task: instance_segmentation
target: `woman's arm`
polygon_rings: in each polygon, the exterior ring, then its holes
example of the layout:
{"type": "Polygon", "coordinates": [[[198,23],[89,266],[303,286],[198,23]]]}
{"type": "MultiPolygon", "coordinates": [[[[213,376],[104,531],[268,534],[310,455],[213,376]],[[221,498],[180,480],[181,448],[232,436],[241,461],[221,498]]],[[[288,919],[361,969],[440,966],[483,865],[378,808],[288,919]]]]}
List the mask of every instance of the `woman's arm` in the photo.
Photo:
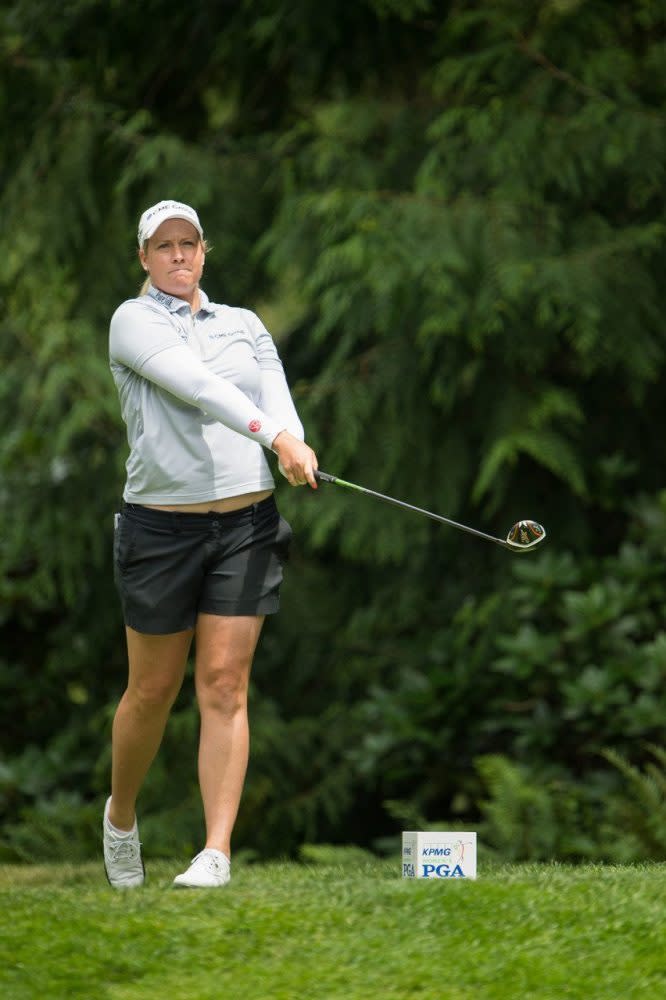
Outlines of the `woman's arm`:
{"type": "Polygon", "coordinates": [[[233,430],[269,448],[278,434],[285,429],[286,424],[273,418],[253,404],[243,392],[226,379],[212,372],[184,345],[176,345],[165,348],[142,363],[140,374],[182,400],[196,406],[233,430]]]}
{"type": "Polygon", "coordinates": [[[297,412],[285,377],[282,371],[270,369],[261,371],[261,409],[270,417],[279,423],[295,437],[303,441],[305,436],[303,426],[297,412]]]}

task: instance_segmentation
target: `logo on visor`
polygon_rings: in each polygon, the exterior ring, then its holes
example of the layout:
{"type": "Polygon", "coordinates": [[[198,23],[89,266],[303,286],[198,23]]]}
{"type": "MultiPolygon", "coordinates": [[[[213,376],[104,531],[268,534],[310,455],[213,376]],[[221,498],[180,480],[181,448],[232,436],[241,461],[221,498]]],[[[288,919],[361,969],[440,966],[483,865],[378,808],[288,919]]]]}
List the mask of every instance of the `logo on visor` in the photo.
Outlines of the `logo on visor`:
{"type": "Polygon", "coordinates": [[[258,419],[253,419],[248,426],[249,430],[253,433],[256,433],[261,430],[261,423],[258,419]]]}

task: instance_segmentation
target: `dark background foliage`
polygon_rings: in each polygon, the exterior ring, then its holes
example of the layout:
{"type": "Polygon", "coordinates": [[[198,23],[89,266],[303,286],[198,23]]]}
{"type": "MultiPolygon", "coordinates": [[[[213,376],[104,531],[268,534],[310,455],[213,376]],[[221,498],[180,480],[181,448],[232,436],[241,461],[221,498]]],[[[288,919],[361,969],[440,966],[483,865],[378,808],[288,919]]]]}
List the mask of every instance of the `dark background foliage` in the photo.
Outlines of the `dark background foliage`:
{"type": "MultiPolygon", "coordinates": [[[[195,204],[212,243],[205,284],[211,298],[255,308],[276,336],[301,415],[324,469],[499,535],[521,517],[536,517],[548,527],[548,546],[524,560],[469,537],[329,486],[312,493],[279,485],[279,502],[297,533],[281,614],[267,624],[255,667],[252,694],[253,752],[235,843],[248,852],[290,853],[306,840],[388,844],[405,823],[481,823],[488,842],[507,855],[632,857],[666,838],[617,839],[644,767],[657,768],[666,701],[665,577],[663,248],[665,4],[660,0],[590,0],[314,3],[261,0],[174,7],[158,0],[143,3],[13,0],[0,13],[1,218],[0,291],[0,688],[2,696],[0,799],[5,857],[84,856],[96,850],[99,807],[107,789],[109,723],[124,682],[125,652],[110,563],[112,515],[121,493],[126,446],[105,353],[109,316],[141,283],[134,250],[136,220],[144,207],[165,196],[195,204]]],[[[163,854],[196,846],[201,828],[194,765],[198,720],[188,677],[143,797],[144,835],[163,854]]]]}

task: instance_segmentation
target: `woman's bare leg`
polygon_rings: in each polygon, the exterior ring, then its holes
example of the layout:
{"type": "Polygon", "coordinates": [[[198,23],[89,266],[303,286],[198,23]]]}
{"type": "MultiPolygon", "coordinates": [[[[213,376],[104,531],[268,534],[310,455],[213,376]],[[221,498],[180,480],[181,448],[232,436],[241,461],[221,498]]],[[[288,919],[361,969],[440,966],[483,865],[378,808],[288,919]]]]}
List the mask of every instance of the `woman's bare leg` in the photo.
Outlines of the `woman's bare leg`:
{"type": "Polygon", "coordinates": [[[142,784],[160,746],[170,710],[181,687],[193,634],[192,630],[164,635],[146,635],[126,627],[129,667],[128,686],[120,701],[114,719],[112,733],[112,797],[108,813],[110,822],[120,830],[130,830],[134,824],[136,800],[142,784]]]}
{"type": "Polygon", "coordinates": [[[217,849],[230,857],[231,836],[237,815],[247,767],[249,748],[247,701],[251,665],[264,620],[262,616],[225,617],[200,613],[196,629],[196,656],[195,681],[201,719],[199,755],[199,778],[206,825],[206,847],[217,849]]]}

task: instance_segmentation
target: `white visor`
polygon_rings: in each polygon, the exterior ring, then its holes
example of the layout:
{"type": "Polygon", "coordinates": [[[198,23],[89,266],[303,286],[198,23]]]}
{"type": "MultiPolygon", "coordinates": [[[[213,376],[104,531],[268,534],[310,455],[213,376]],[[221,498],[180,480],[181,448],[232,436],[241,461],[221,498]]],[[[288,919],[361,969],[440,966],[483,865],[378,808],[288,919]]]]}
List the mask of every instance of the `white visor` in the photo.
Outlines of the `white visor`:
{"type": "Polygon", "coordinates": [[[140,248],[151,237],[162,223],[169,219],[182,219],[191,223],[197,230],[203,240],[203,230],[196,211],[188,205],[175,201],[162,201],[144,211],[140,219],[138,229],[138,243],[140,248]]]}

